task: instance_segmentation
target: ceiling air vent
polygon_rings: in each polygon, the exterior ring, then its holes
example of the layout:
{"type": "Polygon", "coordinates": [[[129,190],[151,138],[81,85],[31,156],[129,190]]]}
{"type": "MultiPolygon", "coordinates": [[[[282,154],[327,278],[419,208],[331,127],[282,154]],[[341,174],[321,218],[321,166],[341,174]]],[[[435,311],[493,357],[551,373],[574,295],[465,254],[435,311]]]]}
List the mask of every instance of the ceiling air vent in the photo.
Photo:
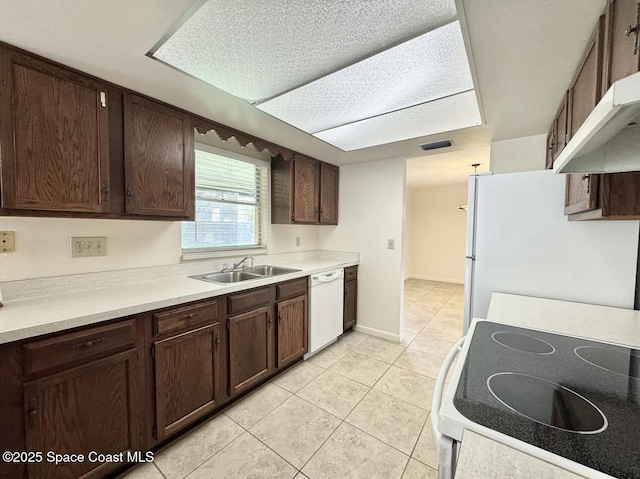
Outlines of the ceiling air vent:
{"type": "Polygon", "coordinates": [[[438,149],[451,147],[453,145],[453,141],[450,139],[446,139],[448,140],[441,140],[420,145],[421,149],[426,151],[438,149]]]}

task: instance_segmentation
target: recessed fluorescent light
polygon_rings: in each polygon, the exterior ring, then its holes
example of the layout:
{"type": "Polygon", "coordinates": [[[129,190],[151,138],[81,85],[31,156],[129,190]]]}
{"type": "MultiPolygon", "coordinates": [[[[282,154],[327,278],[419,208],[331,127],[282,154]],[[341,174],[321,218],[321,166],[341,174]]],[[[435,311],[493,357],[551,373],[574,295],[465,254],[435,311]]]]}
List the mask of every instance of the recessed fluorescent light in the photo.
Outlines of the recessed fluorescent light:
{"type": "Polygon", "coordinates": [[[444,148],[450,147],[453,145],[453,141],[451,139],[447,139],[445,140],[441,140],[428,143],[421,144],[420,147],[422,150],[427,151],[444,148]]]}
{"type": "Polygon", "coordinates": [[[453,20],[457,14],[454,0],[432,0],[426,1],[404,0],[351,0],[347,1],[323,0],[296,2],[264,0],[239,0],[231,2],[223,0],[200,1],[204,4],[191,15],[178,20],[167,35],[148,53],[153,57],[242,99],[253,102],[271,98],[344,67],[400,42],[453,20]]]}
{"type": "Polygon", "coordinates": [[[314,133],[469,90],[474,87],[459,22],[455,21],[327,76],[257,106],[262,110],[309,133],[314,133]]]}
{"type": "Polygon", "coordinates": [[[314,134],[318,138],[347,151],[449,131],[480,125],[481,119],[475,92],[473,90],[445,98],[339,127],[314,134]]]}

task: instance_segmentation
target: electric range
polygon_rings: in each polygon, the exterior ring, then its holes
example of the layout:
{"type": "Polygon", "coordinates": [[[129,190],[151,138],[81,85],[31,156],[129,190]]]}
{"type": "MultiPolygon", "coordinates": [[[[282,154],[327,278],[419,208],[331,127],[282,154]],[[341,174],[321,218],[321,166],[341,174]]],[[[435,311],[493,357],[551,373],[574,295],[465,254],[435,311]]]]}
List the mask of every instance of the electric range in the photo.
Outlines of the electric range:
{"type": "Polygon", "coordinates": [[[468,429],[586,477],[640,478],[640,352],[629,347],[474,319],[440,410],[438,429],[446,437],[453,439],[453,443],[463,441],[464,430],[468,429]]]}

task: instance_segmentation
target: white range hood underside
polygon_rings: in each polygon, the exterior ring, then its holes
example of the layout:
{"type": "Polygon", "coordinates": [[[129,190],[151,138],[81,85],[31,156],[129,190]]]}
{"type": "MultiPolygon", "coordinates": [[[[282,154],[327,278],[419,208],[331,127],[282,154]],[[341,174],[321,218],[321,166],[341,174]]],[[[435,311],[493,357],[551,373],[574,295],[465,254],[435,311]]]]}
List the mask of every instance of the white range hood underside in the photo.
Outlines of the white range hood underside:
{"type": "Polygon", "coordinates": [[[636,73],[614,83],[565,147],[554,163],[554,173],[610,173],[640,170],[640,124],[637,123],[640,118],[640,73],[636,73]]]}

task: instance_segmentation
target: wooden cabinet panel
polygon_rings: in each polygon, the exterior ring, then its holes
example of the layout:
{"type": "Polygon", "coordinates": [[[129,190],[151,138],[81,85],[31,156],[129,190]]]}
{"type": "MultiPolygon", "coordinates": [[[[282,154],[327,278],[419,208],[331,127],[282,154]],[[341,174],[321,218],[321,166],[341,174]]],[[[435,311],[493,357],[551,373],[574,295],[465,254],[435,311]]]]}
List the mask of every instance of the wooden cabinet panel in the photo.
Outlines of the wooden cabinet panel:
{"type": "Polygon", "coordinates": [[[633,217],[634,220],[640,218],[640,172],[629,172],[602,175],[601,186],[602,191],[600,196],[601,200],[602,216],[614,219],[617,217],[633,217]]]}
{"type": "Polygon", "coordinates": [[[179,307],[153,314],[154,326],[154,336],[191,329],[199,325],[215,322],[220,319],[220,304],[218,299],[179,307]]]}
{"type": "Polygon", "coordinates": [[[339,167],[325,163],[320,163],[320,213],[319,220],[321,224],[329,224],[338,225],[338,193],[339,167]]]}
{"type": "Polygon", "coordinates": [[[219,322],[166,339],[154,343],[156,399],[156,439],[160,440],[216,408],[216,396],[218,380],[217,368],[219,363],[220,339],[219,322]]]}
{"type": "Polygon", "coordinates": [[[271,287],[266,287],[229,295],[227,299],[227,309],[229,314],[241,313],[247,311],[253,310],[259,307],[268,305],[271,301],[271,287]]]}
{"type": "Polygon", "coordinates": [[[558,157],[566,145],[569,139],[569,128],[570,124],[568,120],[568,94],[565,94],[564,98],[558,111],[554,124],[555,131],[554,132],[555,145],[554,154],[554,160],[558,157]]]}
{"type": "Polygon", "coordinates": [[[303,356],[307,351],[307,296],[303,295],[298,297],[277,303],[277,315],[278,319],[277,332],[277,367],[281,367],[303,356]]]}
{"type": "Polygon", "coordinates": [[[638,0],[609,0],[607,12],[605,49],[606,53],[604,91],[608,88],[612,83],[636,72],[640,69],[640,53],[638,49],[638,29],[634,32],[628,32],[628,28],[638,27],[638,0]]]}
{"type": "Polygon", "coordinates": [[[357,271],[358,267],[356,266],[352,266],[344,269],[344,278],[345,282],[357,279],[357,271]]]}
{"type": "Polygon", "coordinates": [[[270,370],[270,360],[272,343],[271,334],[271,305],[262,308],[229,318],[228,322],[229,376],[229,394],[234,395],[246,389],[252,385],[267,377],[270,370]]]}
{"type": "Polygon", "coordinates": [[[146,215],[193,217],[195,193],[194,173],[193,129],[190,117],[185,113],[155,102],[125,92],[123,97],[124,105],[124,154],[127,202],[126,207],[127,213],[146,215]]]}
{"type": "Polygon", "coordinates": [[[318,213],[319,171],[319,165],[317,161],[303,156],[296,156],[293,161],[293,182],[294,186],[293,191],[293,207],[294,221],[297,223],[318,223],[318,213]]]}
{"type": "Polygon", "coordinates": [[[357,316],[357,280],[352,280],[344,282],[343,326],[343,330],[345,331],[356,324],[357,316]]]}
{"type": "MultiPolygon", "coordinates": [[[[87,454],[92,451],[108,454],[139,450],[141,446],[139,391],[142,379],[139,374],[138,352],[133,350],[108,357],[61,373],[24,384],[24,405],[27,451],[53,451],[63,454],[87,454]]],[[[102,477],[122,464],[96,463],[86,461],[78,463],[54,464],[46,461],[28,464],[29,479],[52,478],[95,478],[102,477]]]]}
{"type": "Polygon", "coordinates": [[[570,139],[574,135],[600,100],[602,93],[602,76],[603,54],[605,19],[604,15],[600,17],[597,25],[573,82],[570,92],[570,103],[571,107],[570,116],[570,139]]]}
{"type": "Polygon", "coordinates": [[[566,180],[565,205],[564,214],[567,215],[593,210],[597,207],[599,175],[568,174],[566,180]]]}
{"type": "Polygon", "coordinates": [[[549,131],[547,135],[546,156],[545,163],[545,169],[552,169],[554,164],[554,157],[555,139],[554,134],[555,136],[555,122],[553,122],[549,131]]]}
{"type": "Polygon", "coordinates": [[[110,208],[109,152],[108,139],[108,102],[106,85],[90,78],[12,50],[2,49],[0,53],[2,60],[2,80],[0,141],[2,148],[1,176],[2,208],[78,212],[108,212],[110,208]]]}
{"type": "Polygon", "coordinates": [[[298,279],[278,284],[276,286],[276,300],[280,300],[302,295],[307,293],[308,289],[308,277],[298,279]]]}
{"type": "Polygon", "coordinates": [[[80,361],[85,361],[112,353],[135,347],[136,339],[135,320],[131,319],[102,326],[31,342],[24,345],[24,375],[31,375],[67,365],[71,365],[80,361]]]}

